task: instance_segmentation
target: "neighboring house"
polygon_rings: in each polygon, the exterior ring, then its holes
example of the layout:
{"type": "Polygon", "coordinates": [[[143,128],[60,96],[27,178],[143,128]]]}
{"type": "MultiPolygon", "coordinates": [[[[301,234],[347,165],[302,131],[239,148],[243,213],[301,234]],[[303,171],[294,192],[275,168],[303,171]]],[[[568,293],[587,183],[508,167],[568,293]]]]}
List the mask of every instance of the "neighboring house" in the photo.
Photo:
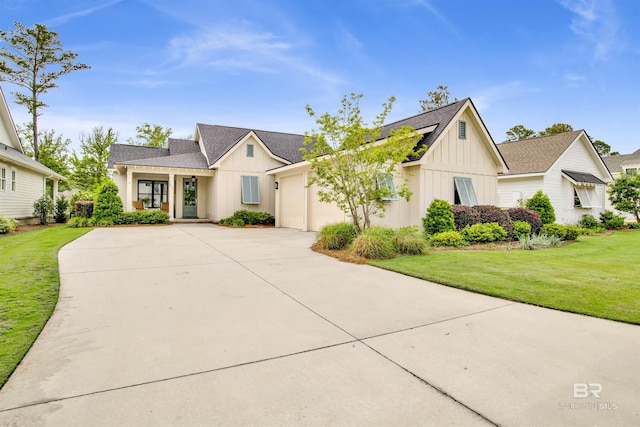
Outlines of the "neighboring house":
{"type": "Polygon", "coordinates": [[[25,154],[19,138],[5,98],[0,87],[0,215],[17,219],[24,219],[33,217],[33,203],[46,193],[46,180],[51,180],[53,184],[53,194],[58,194],[58,181],[65,178],[44,166],[25,154]]]}
{"type": "MultiPolygon", "coordinates": [[[[117,144],[112,145],[108,165],[127,211],[133,210],[133,201],[143,201],[147,209],[159,209],[166,205],[171,218],[200,218],[218,221],[241,209],[275,213],[277,226],[317,231],[325,223],[348,219],[335,205],[319,202],[315,187],[307,188],[310,171],[310,163],[303,160],[300,148],[304,146],[304,136],[300,135],[204,124],[196,124],[195,140],[170,139],[167,149],[117,144]]],[[[436,198],[469,205],[497,203],[497,175],[507,171],[506,165],[470,98],[384,126],[381,137],[387,137],[391,129],[406,125],[414,127],[423,137],[420,143],[430,147],[426,153],[399,166],[397,175],[407,175],[413,196],[410,201],[390,200],[386,203],[386,216],[377,223],[396,227],[419,224],[432,200],[436,198]]],[[[398,176],[395,183],[400,183],[403,178],[398,176]]],[[[385,185],[395,185],[390,179],[385,185]]]]}
{"type": "MultiPolygon", "coordinates": [[[[418,158],[407,161],[398,166],[394,181],[383,184],[392,188],[401,183],[404,177],[408,178],[408,186],[413,194],[409,202],[399,198],[392,198],[385,202],[385,218],[371,218],[375,224],[396,227],[419,225],[430,203],[436,198],[447,200],[451,203],[470,205],[485,204],[495,205],[497,201],[498,174],[507,172],[507,167],[497,148],[471,100],[467,98],[437,109],[428,111],[385,126],[381,134],[382,138],[389,136],[390,130],[410,125],[423,136],[419,144],[425,144],[430,148],[418,158]]],[[[308,180],[312,173],[309,161],[300,161],[268,172],[267,176],[274,176],[277,184],[275,201],[276,225],[304,230],[316,230],[328,223],[350,219],[334,205],[320,202],[316,186],[306,187],[308,180]]]]}
{"type": "Polygon", "coordinates": [[[609,171],[584,130],[579,130],[560,134],[502,143],[497,146],[509,167],[509,172],[498,177],[498,207],[515,207],[523,200],[531,198],[539,189],[548,195],[554,208],[557,223],[566,224],[576,224],[586,213],[597,217],[605,209],[606,185],[613,180],[609,171]]]}
{"type": "Polygon", "coordinates": [[[164,203],[171,218],[198,218],[216,221],[232,215],[236,210],[245,209],[255,211],[275,212],[274,178],[265,174],[267,170],[301,160],[299,149],[305,137],[299,135],[204,124],[196,124],[195,140],[169,139],[167,149],[118,144],[111,145],[108,167],[119,190],[126,211],[133,210],[133,201],[143,201],[146,209],[161,209],[164,203]]]}
{"type": "MultiPolygon", "coordinates": [[[[604,157],[603,159],[610,172],[614,180],[625,174],[630,175],[634,172],[640,173],[640,150],[633,152],[635,153],[624,155],[613,155],[604,157]]],[[[607,197],[605,206],[607,210],[611,210],[624,216],[628,220],[635,220],[635,217],[631,214],[623,212],[617,211],[611,204],[609,197],[607,197]]]]}

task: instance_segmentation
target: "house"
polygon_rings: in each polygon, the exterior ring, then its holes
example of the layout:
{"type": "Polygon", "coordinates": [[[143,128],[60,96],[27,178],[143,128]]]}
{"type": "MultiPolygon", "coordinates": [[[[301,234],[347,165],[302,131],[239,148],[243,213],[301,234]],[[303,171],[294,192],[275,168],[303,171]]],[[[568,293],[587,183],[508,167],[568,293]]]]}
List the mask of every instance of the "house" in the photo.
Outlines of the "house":
{"type": "MultiPolygon", "coordinates": [[[[374,224],[395,227],[419,224],[429,205],[435,199],[444,199],[453,204],[476,205],[497,203],[498,174],[507,172],[507,166],[471,100],[467,98],[387,125],[382,129],[381,138],[388,136],[391,130],[405,126],[412,126],[422,137],[418,144],[424,144],[429,148],[417,158],[406,161],[398,166],[390,188],[397,186],[408,176],[408,186],[413,194],[409,201],[392,197],[385,202],[385,217],[373,218],[374,224]]],[[[277,184],[275,195],[275,208],[276,226],[296,228],[303,230],[318,230],[325,224],[350,219],[334,205],[320,202],[316,186],[306,187],[308,180],[312,173],[309,161],[300,161],[269,171],[266,175],[274,177],[277,184]]]]}
{"type": "MultiPolygon", "coordinates": [[[[613,155],[604,157],[603,160],[611,173],[614,180],[625,174],[630,175],[634,172],[640,173],[640,150],[633,152],[635,153],[624,155],[613,155]]],[[[632,214],[617,211],[612,205],[608,196],[606,199],[605,208],[623,216],[628,220],[635,220],[635,218],[632,214]]]]}
{"type": "Polygon", "coordinates": [[[568,224],[576,224],[586,213],[597,217],[605,209],[606,185],[613,180],[609,171],[584,130],[580,130],[559,134],[503,143],[496,145],[509,166],[509,172],[498,177],[498,207],[513,207],[518,205],[520,201],[530,198],[540,189],[548,196],[554,208],[557,223],[568,224]]]}
{"type": "Polygon", "coordinates": [[[133,201],[143,201],[146,209],[160,209],[165,204],[171,219],[196,218],[218,221],[233,214],[238,209],[275,213],[275,202],[274,177],[266,175],[265,171],[302,160],[299,147],[303,145],[304,136],[299,135],[197,123],[194,140],[169,139],[167,148],[157,148],[120,144],[111,145],[108,167],[117,186],[126,211],[133,210],[133,201]]]}
{"type": "MultiPolygon", "coordinates": [[[[303,230],[317,230],[326,223],[348,219],[336,206],[319,201],[314,187],[307,187],[310,170],[310,163],[303,160],[300,148],[304,146],[304,136],[301,135],[198,123],[193,140],[169,139],[168,148],[155,148],[118,144],[112,145],[108,165],[127,211],[133,210],[133,201],[143,201],[146,209],[159,209],[165,203],[171,218],[201,218],[217,221],[240,209],[275,213],[277,226],[297,228],[303,230]]],[[[391,129],[407,125],[413,127],[423,136],[419,144],[425,144],[430,148],[418,158],[407,161],[398,167],[398,185],[403,175],[409,176],[409,186],[414,195],[410,201],[388,200],[386,208],[387,214],[378,223],[396,227],[419,224],[431,201],[436,197],[463,204],[497,204],[497,175],[508,171],[505,163],[471,100],[466,99],[384,126],[381,137],[387,137],[391,129]]]]}
{"type": "Polygon", "coordinates": [[[5,98],[0,87],[0,215],[21,220],[33,217],[33,203],[45,194],[47,180],[51,180],[53,185],[53,194],[58,194],[58,181],[65,178],[26,155],[19,138],[5,98]]]}

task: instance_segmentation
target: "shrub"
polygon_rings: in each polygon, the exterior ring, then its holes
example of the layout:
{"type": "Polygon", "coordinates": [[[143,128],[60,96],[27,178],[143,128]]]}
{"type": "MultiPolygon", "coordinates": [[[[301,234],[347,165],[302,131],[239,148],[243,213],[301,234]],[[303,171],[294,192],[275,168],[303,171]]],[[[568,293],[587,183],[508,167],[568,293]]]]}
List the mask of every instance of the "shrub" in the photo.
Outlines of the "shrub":
{"type": "Polygon", "coordinates": [[[151,224],[166,223],[170,216],[166,213],[158,210],[148,211],[144,211],[137,211],[125,212],[118,217],[113,219],[114,224],[151,224]]]}
{"type": "Polygon", "coordinates": [[[538,212],[543,225],[546,224],[553,224],[556,220],[554,209],[552,205],[548,196],[541,191],[543,190],[538,190],[531,199],[528,199],[526,203],[526,208],[534,210],[538,212]]]}
{"type": "Polygon", "coordinates": [[[476,224],[480,222],[480,214],[472,207],[461,205],[454,205],[450,208],[454,216],[454,221],[456,229],[459,231],[463,229],[468,226],[476,224]]]}
{"type": "Polygon", "coordinates": [[[393,229],[388,227],[376,226],[372,226],[364,231],[363,234],[373,235],[390,241],[397,232],[393,229]]]}
{"type": "Polygon", "coordinates": [[[504,211],[498,207],[490,205],[478,205],[473,208],[479,213],[480,223],[495,223],[499,224],[506,233],[507,237],[512,235],[512,227],[511,220],[508,214],[504,211]]]}
{"type": "Polygon", "coordinates": [[[438,199],[434,199],[431,203],[425,215],[422,220],[425,235],[428,236],[447,231],[455,231],[454,217],[452,212],[450,203],[444,200],[438,199]]]}
{"type": "Polygon", "coordinates": [[[39,224],[47,224],[47,217],[53,213],[53,201],[48,195],[44,195],[35,201],[33,205],[34,210],[33,213],[39,220],[39,224]]]}
{"type": "Polygon", "coordinates": [[[408,227],[404,227],[396,231],[396,232],[392,239],[392,243],[397,253],[415,255],[422,253],[428,243],[426,241],[420,232],[417,226],[410,226],[408,227]]]}
{"type": "Polygon", "coordinates": [[[528,250],[547,248],[560,246],[561,239],[556,236],[549,236],[543,233],[530,236],[523,237],[519,239],[521,249],[528,250]]]}
{"type": "Polygon", "coordinates": [[[528,223],[531,227],[531,234],[538,234],[542,226],[542,222],[540,216],[538,212],[534,210],[520,207],[516,208],[509,208],[505,210],[509,216],[512,222],[515,221],[523,221],[528,223]]]}
{"type": "Polygon", "coordinates": [[[491,223],[483,223],[474,225],[463,229],[460,233],[465,240],[469,242],[491,242],[505,240],[507,236],[506,232],[496,221],[491,223]]]}
{"type": "Polygon", "coordinates": [[[557,236],[560,240],[564,240],[566,236],[567,231],[565,225],[557,224],[547,224],[543,225],[542,229],[540,234],[543,234],[549,236],[557,236]]]}
{"type": "Polygon", "coordinates": [[[274,216],[267,212],[257,212],[245,210],[238,210],[231,216],[220,220],[218,224],[237,226],[241,226],[237,220],[241,220],[243,223],[243,225],[254,225],[258,224],[265,225],[270,225],[275,223],[275,219],[274,216]]]}
{"type": "Polygon", "coordinates": [[[75,203],[75,217],[91,218],[93,215],[94,201],[86,201],[82,200],[75,203]]]}
{"type": "Polygon", "coordinates": [[[0,234],[6,234],[11,233],[15,231],[17,227],[17,224],[14,218],[6,218],[0,215],[0,234]]]}
{"type": "Polygon", "coordinates": [[[513,231],[513,238],[518,241],[521,237],[530,236],[531,234],[531,226],[528,222],[522,221],[512,221],[513,231]]]}
{"type": "Polygon", "coordinates": [[[628,228],[631,229],[640,229],[640,223],[636,222],[631,222],[633,223],[627,223],[628,228]]]}
{"type": "Polygon", "coordinates": [[[394,248],[390,240],[382,238],[376,235],[368,234],[365,232],[355,238],[352,244],[352,248],[355,253],[360,256],[369,259],[387,259],[392,258],[395,254],[394,248]]]}
{"type": "Polygon", "coordinates": [[[460,232],[456,231],[447,231],[445,232],[438,233],[430,237],[430,244],[435,247],[442,246],[449,246],[456,247],[467,246],[468,242],[464,239],[460,232]]]}
{"type": "Polygon", "coordinates": [[[76,228],[91,227],[94,225],[93,220],[90,218],[76,216],[69,219],[68,223],[67,221],[67,226],[72,228],[76,228]]]}
{"type": "Polygon", "coordinates": [[[602,224],[605,228],[609,230],[618,229],[622,228],[624,225],[624,219],[622,216],[618,215],[611,211],[606,210],[600,214],[600,220],[602,224]]]}
{"type": "Polygon", "coordinates": [[[590,229],[594,229],[600,227],[601,227],[601,225],[599,221],[593,216],[589,214],[586,214],[582,216],[582,218],[578,223],[578,225],[584,228],[590,229]]]}
{"type": "Polygon", "coordinates": [[[322,248],[332,250],[338,250],[343,249],[352,243],[356,236],[356,231],[353,223],[341,222],[339,223],[326,225],[321,228],[319,232],[319,241],[322,248]]]}
{"type": "Polygon", "coordinates": [[[565,226],[565,228],[566,233],[564,239],[565,240],[577,240],[578,236],[583,233],[582,232],[582,228],[578,226],[574,225],[569,225],[565,226]]]}
{"type": "Polygon", "coordinates": [[[93,215],[97,224],[104,220],[110,220],[112,222],[123,214],[123,204],[118,192],[118,188],[113,181],[108,181],[101,186],[96,197],[93,211],[93,215]]]}
{"type": "Polygon", "coordinates": [[[67,212],[69,205],[69,201],[63,196],[61,196],[56,199],[55,203],[54,214],[54,219],[56,223],[65,223],[67,219],[67,212]]]}

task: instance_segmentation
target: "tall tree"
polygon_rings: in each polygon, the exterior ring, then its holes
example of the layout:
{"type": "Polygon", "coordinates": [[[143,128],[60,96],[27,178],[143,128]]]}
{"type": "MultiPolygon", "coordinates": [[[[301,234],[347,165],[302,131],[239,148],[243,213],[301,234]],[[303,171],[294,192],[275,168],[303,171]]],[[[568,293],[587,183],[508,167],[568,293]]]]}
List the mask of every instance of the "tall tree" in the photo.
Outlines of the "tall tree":
{"type": "MultiPolygon", "coordinates": [[[[449,104],[449,99],[451,94],[447,86],[439,85],[435,91],[429,91],[426,99],[419,100],[421,108],[421,111],[426,111],[441,107],[449,104]]],[[[457,98],[454,98],[454,101],[457,101],[457,98]]]]}
{"type": "Polygon", "coordinates": [[[537,136],[545,136],[574,131],[573,127],[569,124],[563,123],[556,123],[549,127],[548,127],[544,130],[539,132],[537,136]]]}
{"type": "Polygon", "coordinates": [[[117,143],[118,135],[110,127],[105,134],[102,126],[94,128],[90,134],[81,136],[80,153],[79,157],[76,152],[72,155],[71,162],[73,167],[72,180],[73,187],[90,192],[95,190],[108,179],[108,174],[107,165],[109,154],[109,149],[112,144],[117,143]]]}
{"type": "Polygon", "coordinates": [[[522,125],[517,125],[509,129],[506,133],[508,141],[516,141],[530,138],[536,136],[536,131],[527,128],[522,125]]]}
{"type": "Polygon", "coordinates": [[[636,171],[630,175],[623,174],[612,183],[610,184],[607,190],[611,203],[617,210],[630,213],[634,215],[636,222],[640,222],[640,176],[636,171]]]}
{"type": "Polygon", "coordinates": [[[161,148],[167,148],[168,139],[172,132],[172,129],[168,127],[165,129],[159,125],[145,123],[141,126],[137,126],[136,129],[137,132],[136,139],[129,138],[128,141],[130,144],[161,148]]]}
{"type": "MultiPolygon", "coordinates": [[[[310,162],[313,174],[307,185],[317,184],[320,202],[333,203],[350,216],[358,234],[370,226],[371,216],[384,216],[384,200],[396,196],[391,180],[397,175],[396,167],[399,163],[416,154],[416,145],[420,138],[413,128],[406,126],[392,131],[386,139],[380,139],[383,124],[396,98],[392,97],[382,105],[383,109],[370,126],[363,121],[358,103],[363,95],[352,94],[343,96],[340,108],[335,116],[328,113],[318,116],[310,106],[306,106],[307,111],[320,127],[305,134],[305,146],[302,150],[304,159],[310,162]]],[[[397,189],[397,195],[407,200],[412,195],[407,186],[407,178],[403,177],[405,182],[397,189]]]]}
{"type": "MultiPolygon", "coordinates": [[[[68,178],[70,174],[70,155],[69,151],[70,139],[63,139],[62,135],[56,135],[54,130],[42,130],[39,135],[40,145],[39,149],[40,155],[39,162],[50,169],[68,178]]],[[[31,123],[27,123],[24,127],[19,127],[18,130],[25,142],[25,152],[29,157],[34,157],[33,138],[31,130],[31,123]]],[[[60,190],[70,189],[68,181],[61,181],[59,185],[60,190]]],[[[50,181],[47,181],[47,186],[51,185],[50,181]]]]}
{"type": "Polygon", "coordinates": [[[26,107],[32,118],[32,135],[34,159],[40,161],[38,118],[42,113],[40,109],[47,106],[41,99],[42,95],[57,87],[56,80],[62,76],[78,70],[91,68],[85,64],[74,62],[78,55],[73,52],[63,50],[59,35],[42,24],[37,24],[32,28],[24,27],[20,22],[15,22],[15,28],[8,32],[0,30],[0,39],[9,45],[0,47],[0,81],[4,80],[26,89],[27,93],[13,92],[17,103],[26,107]]]}
{"type": "Polygon", "coordinates": [[[601,140],[596,140],[592,142],[596,150],[601,157],[604,157],[612,155],[619,155],[619,152],[612,152],[611,150],[611,146],[605,142],[601,140]]]}

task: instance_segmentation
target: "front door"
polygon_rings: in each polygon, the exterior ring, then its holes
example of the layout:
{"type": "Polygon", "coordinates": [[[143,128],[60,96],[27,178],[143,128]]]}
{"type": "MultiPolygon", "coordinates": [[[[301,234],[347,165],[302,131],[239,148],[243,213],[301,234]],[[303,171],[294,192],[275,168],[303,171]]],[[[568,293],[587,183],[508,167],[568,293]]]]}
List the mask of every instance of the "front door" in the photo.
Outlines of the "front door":
{"type": "Polygon", "coordinates": [[[183,178],[183,218],[197,218],[197,179],[187,178],[183,178]]]}

